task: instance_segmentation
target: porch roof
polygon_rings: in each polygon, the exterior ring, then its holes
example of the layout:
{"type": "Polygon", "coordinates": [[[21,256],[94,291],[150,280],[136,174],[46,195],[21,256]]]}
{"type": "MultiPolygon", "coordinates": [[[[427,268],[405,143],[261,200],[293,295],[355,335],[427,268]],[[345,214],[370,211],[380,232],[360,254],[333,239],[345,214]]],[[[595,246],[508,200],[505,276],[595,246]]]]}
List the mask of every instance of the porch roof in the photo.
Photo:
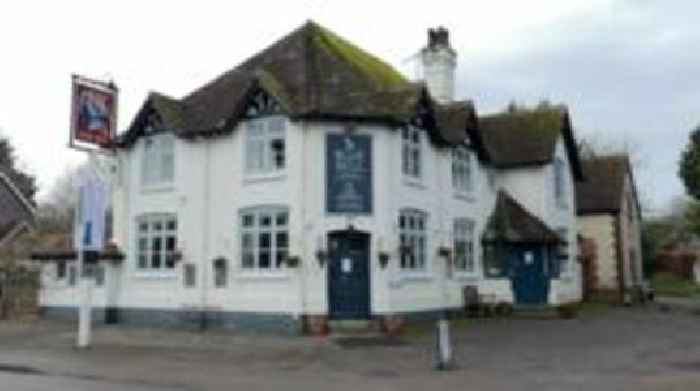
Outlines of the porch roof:
{"type": "Polygon", "coordinates": [[[556,232],[551,229],[541,220],[532,214],[505,191],[501,190],[498,192],[496,204],[494,210],[489,219],[482,240],[489,242],[494,242],[499,241],[511,243],[530,243],[553,244],[562,243],[563,241],[556,232]]]}

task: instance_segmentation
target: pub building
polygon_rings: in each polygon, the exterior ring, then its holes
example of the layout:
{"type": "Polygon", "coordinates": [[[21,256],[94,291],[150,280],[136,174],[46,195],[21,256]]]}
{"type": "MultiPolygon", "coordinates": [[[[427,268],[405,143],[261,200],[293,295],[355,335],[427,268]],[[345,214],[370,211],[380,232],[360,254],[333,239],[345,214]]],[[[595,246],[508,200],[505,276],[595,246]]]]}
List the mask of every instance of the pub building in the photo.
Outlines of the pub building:
{"type": "MultiPolygon", "coordinates": [[[[478,116],[472,101],[454,99],[457,56],[443,27],[428,30],[428,42],[419,55],[424,74],[422,80],[411,81],[383,61],[314,22],[309,22],[180,100],[152,91],[127,129],[107,146],[112,152],[112,244],[98,268],[93,319],[100,322],[188,327],[200,325],[290,333],[321,331],[338,320],[354,319],[384,326],[434,316],[445,310],[460,311],[464,307],[466,292],[476,292],[482,301],[523,305],[558,305],[581,300],[581,270],[577,261],[574,183],[582,178],[568,113],[564,106],[549,106],[478,116]]],[[[40,300],[44,316],[75,317],[79,300],[73,251],[55,251],[47,247],[36,253],[44,262],[40,300]]]]}

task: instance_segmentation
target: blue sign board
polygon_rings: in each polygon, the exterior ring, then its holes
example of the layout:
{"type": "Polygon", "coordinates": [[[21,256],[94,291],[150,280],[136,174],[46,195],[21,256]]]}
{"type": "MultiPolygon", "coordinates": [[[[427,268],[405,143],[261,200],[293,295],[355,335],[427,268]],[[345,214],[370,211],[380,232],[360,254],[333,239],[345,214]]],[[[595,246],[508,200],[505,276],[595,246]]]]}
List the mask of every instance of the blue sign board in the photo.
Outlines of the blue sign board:
{"type": "Polygon", "coordinates": [[[326,177],[326,204],[328,213],[367,214],[372,214],[372,140],[370,135],[340,134],[327,134],[326,177]]]}

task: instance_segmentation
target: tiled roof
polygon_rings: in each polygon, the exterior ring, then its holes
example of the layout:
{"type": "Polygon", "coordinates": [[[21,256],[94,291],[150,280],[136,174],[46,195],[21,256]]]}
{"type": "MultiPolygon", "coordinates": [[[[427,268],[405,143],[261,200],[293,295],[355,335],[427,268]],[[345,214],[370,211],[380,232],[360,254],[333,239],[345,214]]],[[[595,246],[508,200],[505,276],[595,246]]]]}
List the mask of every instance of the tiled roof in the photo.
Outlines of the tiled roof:
{"type": "Polygon", "coordinates": [[[610,155],[608,156],[597,156],[582,161],[582,164],[585,180],[576,184],[576,195],[577,209],[579,214],[595,213],[619,213],[622,203],[625,179],[631,168],[627,155],[610,155]]]}
{"type": "Polygon", "coordinates": [[[496,204],[494,210],[489,219],[483,237],[483,241],[501,241],[511,243],[549,243],[553,244],[561,242],[561,238],[541,220],[532,214],[506,192],[502,190],[498,192],[496,204]]]}
{"type": "MultiPolygon", "coordinates": [[[[440,124],[443,129],[429,128],[432,140],[448,144],[466,141],[468,121],[475,122],[474,106],[469,102],[458,102],[447,107],[440,107],[429,97],[424,84],[411,82],[388,64],[314,22],[308,22],[236,67],[179,100],[154,93],[150,94],[144,107],[159,113],[165,127],[185,137],[223,133],[232,130],[243,112],[247,97],[258,87],[274,97],[291,118],[341,119],[378,121],[401,124],[416,117],[418,105],[425,103],[434,109],[432,125],[440,124]]],[[[135,120],[125,134],[121,136],[118,144],[128,145],[135,139],[139,121],[135,120]]]]}
{"type": "Polygon", "coordinates": [[[580,179],[581,175],[577,149],[566,108],[561,106],[532,109],[518,109],[514,111],[488,115],[479,118],[479,128],[484,145],[492,163],[496,167],[507,168],[551,163],[554,158],[556,143],[559,137],[563,137],[571,163],[574,175],[580,179]]]}

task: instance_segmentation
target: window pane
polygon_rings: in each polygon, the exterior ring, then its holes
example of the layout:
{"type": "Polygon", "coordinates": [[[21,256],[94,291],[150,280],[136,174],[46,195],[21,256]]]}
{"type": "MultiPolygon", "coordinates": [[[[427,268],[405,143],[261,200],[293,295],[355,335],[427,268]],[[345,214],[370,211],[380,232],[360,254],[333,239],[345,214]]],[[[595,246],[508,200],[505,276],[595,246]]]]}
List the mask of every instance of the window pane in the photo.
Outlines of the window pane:
{"type": "Polygon", "coordinates": [[[176,247],[176,238],[173,236],[170,236],[166,237],[166,250],[170,252],[175,251],[176,247]]]}
{"type": "Polygon", "coordinates": [[[156,231],[160,231],[163,229],[163,225],[162,221],[155,221],[157,222],[153,222],[152,227],[153,230],[156,231]]]}
{"type": "Polygon", "coordinates": [[[272,155],[271,158],[273,165],[273,167],[277,169],[281,169],[285,167],[285,144],[284,139],[273,139],[270,143],[270,150],[272,155]]]}
{"type": "Polygon", "coordinates": [[[168,220],[167,225],[167,229],[172,231],[177,229],[177,220],[175,219],[170,219],[172,220],[168,220]]]}
{"type": "Polygon", "coordinates": [[[247,214],[242,216],[242,226],[245,227],[251,227],[254,225],[255,221],[255,216],[251,214],[247,214]]]}
{"type": "Polygon", "coordinates": [[[148,231],[148,223],[144,222],[140,222],[142,223],[139,223],[139,232],[140,232],[144,233],[148,231]]]}
{"type": "Polygon", "coordinates": [[[287,256],[287,251],[283,250],[279,250],[277,251],[276,262],[276,267],[279,268],[286,262],[287,256]]]}
{"type": "Polygon", "coordinates": [[[139,252],[143,252],[147,250],[148,248],[148,240],[145,238],[140,238],[138,242],[138,250],[139,252]]]}
{"type": "Polygon", "coordinates": [[[270,249],[271,247],[271,234],[267,232],[263,233],[260,233],[258,237],[259,239],[258,247],[261,249],[270,249]]]}
{"type": "Polygon", "coordinates": [[[288,246],[288,236],[287,232],[278,232],[276,235],[276,247],[279,248],[287,248],[288,246]]]}
{"type": "Polygon", "coordinates": [[[245,268],[253,268],[255,265],[255,258],[254,253],[250,252],[245,252],[243,253],[242,262],[242,267],[245,268]]]}
{"type": "Polygon", "coordinates": [[[249,233],[244,233],[242,236],[242,245],[243,249],[253,250],[254,246],[254,239],[253,234],[249,233]]]}
{"type": "Polygon", "coordinates": [[[162,240],[160,237],[156,237],[152,239],[152,248],[151,248],[153,252],[160,252],[162,249],[162,240]]]}
{"type": "Polygon", "coordinates": [[[145,254],[139,254],[138,257],[138,267],[141,269],[145,269],[147,266],[147,255],[145,254]]]}
{"type": "Polygon", "coordinates": [[[267,227],[271,226],[272,222],[272,216],[268,214],[265,214],[260,216],[260,226],[263,227],[267,227]]]}
{"type": "Polygon", "coordinates": [[[151,255],[151,267],[155,269],[159,269],[161,266],[161,253],[153,252],[151,255]]]}
{"type": "Polygon", "coordinates": [[[260,251],[259,258],[259,267],[262,268],[270,268],[271,265],[270,252],[264,251],[260,251]]]}
{"type": "Polygon", "coordinates": [[[286,212],[281,212],[276,215],[276,226],[280,227],[282,226],[286,226],[287,224],[288,217],[286,212]]]}
{"type": "Polygon", "coordinates": [[[420,141],[420,133],[418,130],[414,129],[411,132],[411,141],[415,144],[419,143],[420,141]]]}

